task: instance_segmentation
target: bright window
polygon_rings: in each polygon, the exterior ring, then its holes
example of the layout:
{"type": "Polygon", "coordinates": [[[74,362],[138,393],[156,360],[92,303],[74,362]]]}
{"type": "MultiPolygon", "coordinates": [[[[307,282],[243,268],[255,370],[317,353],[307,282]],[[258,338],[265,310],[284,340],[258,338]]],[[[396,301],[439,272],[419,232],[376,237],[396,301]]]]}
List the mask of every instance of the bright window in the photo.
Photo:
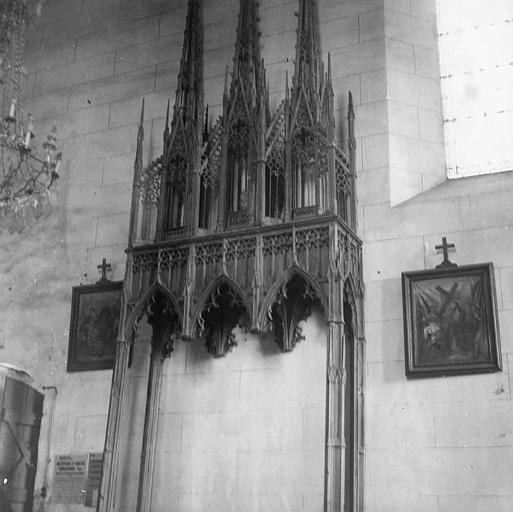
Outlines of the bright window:
{"type": "Polygon", "coordinates": [[[440,56],[448,171],[449,178],[513,170],[513,0],[437,0],[440,56]]]}

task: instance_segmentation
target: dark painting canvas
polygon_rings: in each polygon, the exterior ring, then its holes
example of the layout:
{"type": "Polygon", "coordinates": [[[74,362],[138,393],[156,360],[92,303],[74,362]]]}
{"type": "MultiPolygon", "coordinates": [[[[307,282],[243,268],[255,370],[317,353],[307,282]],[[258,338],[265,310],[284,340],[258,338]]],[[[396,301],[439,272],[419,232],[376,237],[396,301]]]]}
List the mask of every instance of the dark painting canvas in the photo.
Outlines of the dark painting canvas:
{"type": "Polygon", "coordinates": [[[78,286],[73,288],[71,321],[68,357],[68,371],[80,371],[112,368],[114,361],[119,321],[121,290],[122,282],[110,282],[105,284],[84,286],[78,286]]]}
{"type": "Polygon", "coordinates": [[[498,331],[496,323],[495,302],[495,292],[493,282],[493,267],[489,264],[448,269],[403,273],[403,289],[406,359],[406,370],[408,375],[429,375],[500,370],[500,355],[498,347],[498,331]]]}

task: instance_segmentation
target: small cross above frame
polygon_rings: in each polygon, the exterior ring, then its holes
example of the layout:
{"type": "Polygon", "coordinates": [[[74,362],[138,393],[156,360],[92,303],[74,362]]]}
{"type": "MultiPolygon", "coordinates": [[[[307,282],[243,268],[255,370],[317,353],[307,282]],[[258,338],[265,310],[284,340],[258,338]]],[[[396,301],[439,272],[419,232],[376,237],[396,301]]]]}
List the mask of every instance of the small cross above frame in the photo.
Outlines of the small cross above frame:
{"type": "Polygon", "coordinates": [[[102,263],[101,265],[97,265],[97,268],[102,271],[102,276],[98,283],[110,282],[108,281],[110,280],[106,278],[107,272],[112,270],[112,268],[111,264],[106,262],[106,258],[102,258],[102,263]]]}
{"type": "Polygon", "coordinates": [[[447,243],[446,237],[442,237],[442,245],[436,245],[435,248],[437,251],[443,251],[443,262],[438,265],[434,268],[452,268],[457,267],[457,264],[453,263],[448,259],[448,255],[449,249],[455,249],[455,243],[447,243]]]}

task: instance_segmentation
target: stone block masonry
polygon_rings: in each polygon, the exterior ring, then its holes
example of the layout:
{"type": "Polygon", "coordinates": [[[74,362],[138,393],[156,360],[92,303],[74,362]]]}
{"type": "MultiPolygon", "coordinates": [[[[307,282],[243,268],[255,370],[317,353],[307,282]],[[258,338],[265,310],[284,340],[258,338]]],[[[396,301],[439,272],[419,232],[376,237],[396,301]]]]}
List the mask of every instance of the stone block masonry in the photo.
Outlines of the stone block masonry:
{"type": "MultiPolygon", "coordinates": [[[[445,174],[434,0],[318,0],[322,54],[332,59],[338,140],[345,140],[343,126],[348,88],[352,90],[356,113],[359,220],[359,236],[363,239],[367,321],[366,512],[476,512],[512,509],[511,432],[506,419],[511,416],[510,376],[513,348],[513,278],[511,222],[512,173],[445,182],[445,174]],[[504,372],[495,374],[412,381],[405,380],[400,272],[432,267],[440,261],[433,248],[443,235],[456,244],[455,262],[462,264],[492,261],[495,265],[504,372]]],[[[63,175],[56,191],[57,211],[30,230],[6,237],[0,248],[0,355],[2,360],[26,369],[40,384],[59,388],[49,457],[58,453],[102,451],[111,373],[66,374],[71,286],[98,280],[96,265],[106,256],[113,266],[111,280],[123,278],[136,131],[142,97],[146,97],[145,163],[161,152],[163,119],[168,96],[173,101],[185,16],[185,0],[55,0],[44,2],[42,15],[30,29],[26,60],[29,75],[25,111],[34,113],[38,138],[57,120],[59,143],[64,155],[63,175]]],[[[222,360],[205,359],[200,342],[179,345],[165,366],[161,429],[162,445],[156,480],[164,489],[155,502],[155,512],[173,507],[177,510],[322,510],[324,405],[319,336],[313,334],[291,354],[277,356],[272,341],[249,337],[222,360]]],[[[262,47],[275,108],[285,93],[285,69],[292,70],[297,2],[289,0],[260,0],[262,47]]],[[[214,117],[220,110],[225,70],[232,58],[238,0],[205,0],[205,94],[214,117]]],[[[129,404],[135,421],[127,427],[127,465],[118,478],[137,479],[141,440],[135,433],[143,418],[136,402],[129,404]]],[[[135,350],[132,387],[145,394],[145,367],[149,338],[147,332],[135,350]]],[[[126,490],[127,511],[132,509],[136,491],[126,490]]],[[[64,510],[49,504],[51,512],[64,510]]]]}

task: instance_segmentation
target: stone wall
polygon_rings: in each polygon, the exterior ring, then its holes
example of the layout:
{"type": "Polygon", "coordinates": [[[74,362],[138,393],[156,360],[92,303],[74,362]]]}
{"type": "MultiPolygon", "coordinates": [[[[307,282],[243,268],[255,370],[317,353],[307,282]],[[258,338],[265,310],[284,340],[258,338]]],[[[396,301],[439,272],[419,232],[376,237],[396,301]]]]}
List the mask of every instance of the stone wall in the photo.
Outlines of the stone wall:
{"type": "MultiPolygon", "coordinates": [[[[164,367],[152,505],[151,512],[216,510],[223,511],[298,510],[323,511],[324,470],[326,343],[327,334],[325,322],[312,316],[304,326],[305,339],[290,353],[282,354],[271,336],[261,337],[237,332],[237,346],[223,359],[213,359],[200,340],[178,344],[164,367]]],[[[124,426],[121,432],[122,453],[118,471],[117,510],[135,510],[136,506],[149,354],[149,328],[143,330],[135,351],[134,364],[128,375],[128,396],[124,410],[124,426]]]]}
{"type": "MultiPolygon", "coordinates": [[[[367,358],[366,423],[366,510],[370,512],[409,511],[436,512],[508,510],[513,506],[512,438],[509,369],[513,343],[509,328],[513,323],[511,208],[511,174],[487,176],[441,183],[444,175],[434,0],[319,0],[322,52],[332,58],[337,118],[337,137],[343,142],[347,90],[351,90],[355,101],[358,159],[359,234],[364,240],[367,358]],[[440,261],[433,247],[444,234],[457,246],[454,260],[460,264],[491,261],[495,264],[504,371],[496,374],[409,381],[405,380],[400,272],[432,267],[440,261]]],[[[57,185],[55,213],[20,234],[3,233],[0,254],[1,305],[0,352],[2,360],[24,368],[42,385],[58,387],[50,455],[103,450],[111,371],[66,374],[71,286],[98,280],[97,266],[105,256],[113,265],[112,280],[123,279],[136,131],[142,97],[146,99],[145,162],[160,153],[166,100],[173,100],[185,19],[185,0],[47,0],[30,34],[27,48],[28,86],[25,110],[34,113],[39,142],[55,120],[64,157],[63,176],[57,185]]],[[[312,371],[304,356],[321,339],[314,335],[290,355],[276,356],[271,342],[253,339],[241,343],[223,361],[204,361],[200,345],[181,345],[167,364],[167,387],[180,376],[199,407],[176,410],[180,389],[164,389],[162,429],[172,430],[157,482],[165,482],[166,498],[181,500],[183,510],[244,509],[227,489],[250,493],[252,484],[274,488],[279,460],[262,458],[257,432],[238,435],[240,412],[257,391],[273,394],[268,384],[282,371],[293,376],[312,371]],[[175,452],[204,459],[210,474],[195,473],[189,465],[190,480],[177,490],[172,476],[182,462],[175,452]],[[239,377],[238,392],[219,407],[203,409],[199,406],[223,393],[217,379],[233,373],[239,377]],[[218,467],[212,441],[219,436],[222,447],[229,448],[229,432],[240,450],[248,442],[248,455],[223,459],[218,467]],[[215,470],[231,466],[236,459],[238,475],[230,474],[230,484],[216,480],[215,470]],[[220,501],[208,504],[202,491],[223,488],[220,501]],[[197,432],[198,448],[192,443],[191,432],[197,432]],[[294,359],[294,370],[281,368],[294,359]],[[199,426],[209,426],[208,436],[199,426]]],[[[262,50],[267,66],[274,107],[284,95],[286,68],[291,78],[294,53],[297,1],[260,0],[262,50]]],[[[205,0],[205,98],[214,116],[219,114],[226,65],[231,66],[238,4],[237,0],[205,0]]],[[[276,451],[284,428],[292,435],[288,441],[302,454],[308,441],[307,417],[298,412],[313,405],[294,395],[294,411],[271,426],[275,436],[261,442],[276,451]],[[295,420],[304,422],[300,433],[295,420]]],[[[291,510],[318,510],[320,501],[299,500],[296,484],[289,481],[283,493],[291,510]]],[[[243,416],[245,428],[268,417],[261,404],[254,403],[243,416]]],[[[266,502],[266,510],[284,509],[284,501],[266,502]]],[[[317,493],[323,475],[314,475],[311,484],[317,493]]],[[[139,442],[136,438],[131,457],[136,468],[139,442]]],[[[320,451],[317,425],[314,451],[320,451]]],[[[144,378],[137,389],[145,394],[144,378]]],[[[302,489],[310,485],[302,474],[302,489]]],[[[49,505],[47,510],[69,510],[49,505]]],[[[134,488],[125,497],[133,501],[134,488]]]]}
{"type": "Polygon", "coordinates": [[[367,387],[367,508],[374,511],[409,510],[414,502],[416,509],[430,512],[509,510],[513,503],[510,491],[513,477],[508,461],[512,454],[512,430],[508,420],[513,412],[510,383],[512,339],[511,334],[511,294],[512,274],[510,252],[513,241],[510,233],[512,172],[450,181],[392,210],[388,205],[364,206],[364,271],[366,287],[367,387]],[[404,374],[404,352],[400,272],[433,267],[442,260],[434,246],[440,243],[442,234],[456,244],[456,252],[449,257],[460,265],[490,261],[494,262],[503,368],[500,373],[407,381],[404,374]],[[388,490],[381,493],[374,489],[388,490]]]}

